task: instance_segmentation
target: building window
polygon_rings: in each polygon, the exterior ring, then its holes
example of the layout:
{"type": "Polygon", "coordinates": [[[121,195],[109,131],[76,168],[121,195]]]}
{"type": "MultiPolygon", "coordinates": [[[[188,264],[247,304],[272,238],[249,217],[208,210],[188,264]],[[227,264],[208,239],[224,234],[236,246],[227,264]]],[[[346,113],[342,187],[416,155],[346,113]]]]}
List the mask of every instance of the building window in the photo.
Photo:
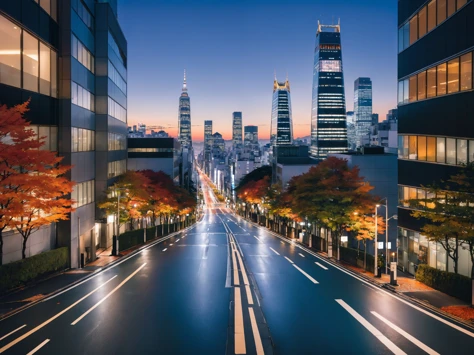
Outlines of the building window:
{"type": "Polygon", "coordinates": [[[437,94],[438,96],[445,95],[447,91],[446,80],[447,69],[447,65],[448,64],[444,63],[442,64],[437,66],[437,94]]]}
{"type": "Polygon", "coordinates": [[[72,0],[72,5],[74,9],[78,15],[87,27],[92,31],[94,30],[94,21],[93,17],[81,0],[72,0]]]}
{"type": "Polygon", "coordinates": [[[436,26],[436,0],[433,0],[428,4],[427,9],[427,26],[428,32],[435,28],[436,26]]]}
{"type": "Polygon", "coordinates": [[[125,150],[126,148],[126,136],[124,135],[112,133],[108,133],[108,149],[109,151],[120,150],[125,150]]]}
{"type": "Polygon", "coordinates": [[[418,16],[418,34],[419,38],[423,37],[427,32],[427,7],[425,6],[419,11],[418,16]]]}
{"type": "Polygon", "coordinates": [[[436,160],[436,138],[434,137],[427,137],[427,161],[431,162],[435,162],[436,160]]]}
{"type": "Polygon", "coordinates": [[[40,93],[57,97],[57,54],[46,45],[33,36],[23,30],[12,22],[0,15],[0,83],[21,88],[40,93]],[[23,83],[21,79],[22,57],[23,59],[23,83]],[[23,49],[21,38],[23,35],[23,49]]]}
{"type": "Polygon", "coordinates": [[[446,0],[437,0],[437,23],[438,25],[444,21],[447,18],[446,13],[446,0]]]}
{"type": "Polygon", "coordinates": [[[443,137],[438,137],[437,140],[437,162],[440,163],[445,163],[445,138],[443,137]]]}
{"type": "Polygon", "coordinates": [[[91,111],[94,111],[94,102],[95,98],[94,95],[87,90],[81,86],[74,82],[71,82],[71,102],[76,105],[82,107],[91,111]]]}
{"type": "Polygon", "coordinates": [[[44,145],[39,149],[42,150],[57,151],[58,135],[58,128],[55,126],[44,126],[30,125],[29,128],[34,131],[36,135],[36,139],[39,139],[40,137],[44,137],[44,145]]]}
{"type": "Polygon", "coordinates": [[[126,82],[122,77],[117,70],[109,60],[108,65],[108,75],[109,77],[120,90],[125,94],[127,93],[127,86],[126,82]]]}
{"type": "Polygon", "coordinates": [[[466,4],[468,0],[457,0],[457,10],[458,10],[466,4]]]}
{"type": "Polygon", "coordinates": [[[428,98],[437,96],[436,95],[436,90],[437,86],[436,79],[436,68],[432,68],[427,71],[427,96],[428,98]]]}
{"type": "Polygon", "coordinates": [[[460,91],[459,90],[459,58],[454,59],[448,62],[448,93],[452,93],[460,91]]]}
{"type": "Polygon", "coordinates": [[[467,140],[463,139],[458,139],[456,140],[457,144],[457,165],[462,165],[467,164],[468,159],[467,158],[468,153],[467,148],[468,150],[467,140]]]}
{"type": "Polygon", "coordinates": [[[461,91],[467,90],[471,90],[472,88],[472,52],[461,56],[461,73],[460,77],[461,83],[461,91]]]}
{"type": "Polygon", "coordinates": [[[108,114],[113,117],[120,120],[121,121],[126,123],[127,121],[127,114],[125,109],[119,104],[115,101],[109,97],[108,100],[108,114]]]}
{"type": "Polygon", "coordinates": [[[456,0],[447,0],[447,17],[449,17],[454,14],[454,13],[456,10],[456,0]]]}
{"type": "Polygon", "coordinates": [[[113,36],[110,32],[108,33],[109,45],[110,47],[124,66],[126,67],[126,58],[125,56],[117,44],[113,36]]]}
{"type": "Polygon", "coordinates": [[[40,5],[53,20],[57,21],[57,0],[36,0],[34,1],[39,2],[40,5]]]}
{"type": "Polygon", "coordinates": [[[416,160],[417,158],[417,136],[408,136],[409,140],[408,153],[408,158],[411,160],[416,160]]]}
{"type": "Polygon", "coordinates": [[[446,164],[456,165],[456,139],[452,138],[446,138],[446,164]]]}
{"type": "Polygon", "coordinates": [[[426,72],[422,72],[418,74],[418,81],[417,86],[418,84],[418,100],[425,99],[426,97],[426,72]]]}
{"type": "Polygon", "coordinates": [[[410,35],[410,45],[414,43],[418,38],[418,32],[417,34],[418,28],[418,16],[416,15],[409,21],[410,35]]]}
{"type": "Polygon", "coordinates": [[[474,140],[470,140],[469,143],[469,163],[473,163],[474,161],[474,140]]]}
{"type": "Polygon", "coordinates": [[[71,195],[71,199],[75,201],[73,207],[76,208],[86,205],[95,201],[95,180],[90,180],[84,182],[78,183],[74,186],[71,195]]]}
{"type": "Polygon", "coordinates": [[[38,47],[39,43],[38,39],[23,31],[23,88],[31,91],[38,92],[39,57],[38,52],[38,47]]]}
{"type": "Polygon", "coordinates": [[[120,175],[126,172],[126,160],[121,160],[119,161],[108,162],[108,178],[112,178],[120,175]]]}
{"type": "Polygon", "coordinates": [[[425,161],[426,161],[427,157],[427,137],[425,136],[418,136],[418,143],[417,141],[418,147],[418,160],[425,161]]]}
{"type": "Polygon", "coordinates": [[[417,101],[417,76],[415,75],[409,78],[409,102],[413,102],[417,101]]]}
{"type": "Polygon", "coordinates": [[[318,71],[323,72],[341,72],[342,70],[341,65],[341,61],[339,60],[320,60],[320,64],[319,66],[320,70],[318,71]]]}
{"type": "Polygon", "coordinates": [[[95,148],[95,131],[80,128],[72,127],[71,130],[71,151],[74,152],[93,151],[95,148]]]}
{"type": "Polygon", "coordinates": [[[89,50],[87,50],[85,46],[78,40],[76,36],[72,34],[71,40],[71,46],[72,56],[76,59],[91,72],[94,73],[94,57],[89,50]]]}

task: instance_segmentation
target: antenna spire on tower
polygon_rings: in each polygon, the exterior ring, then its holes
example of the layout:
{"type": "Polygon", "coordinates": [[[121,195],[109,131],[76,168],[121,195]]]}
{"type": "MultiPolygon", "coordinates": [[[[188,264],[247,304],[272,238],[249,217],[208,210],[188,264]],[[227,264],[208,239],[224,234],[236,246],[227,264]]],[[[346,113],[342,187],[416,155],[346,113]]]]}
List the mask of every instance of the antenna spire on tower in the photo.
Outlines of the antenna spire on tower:
{"type": "Polygon", "coordinates": [[[183,92],[187,91],[186,76],[186,71],[184,68],[184,72],[183,87],[183,92]]]}

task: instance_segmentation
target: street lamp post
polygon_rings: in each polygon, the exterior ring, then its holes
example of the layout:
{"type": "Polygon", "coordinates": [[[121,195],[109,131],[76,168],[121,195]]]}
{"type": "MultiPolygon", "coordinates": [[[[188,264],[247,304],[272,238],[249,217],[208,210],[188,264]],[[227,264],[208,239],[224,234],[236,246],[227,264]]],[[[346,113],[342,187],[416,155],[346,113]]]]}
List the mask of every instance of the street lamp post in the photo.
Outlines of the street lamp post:
{"type": "Polygon", "coordinates": [[[375,209],[375,242],[374,246],[375,248],[374,255],[374,263],[375,261],[374,270],[374,274],[377,278],[378,274],[378,244],[377,240],[378,232],[378,223],[377,216],[378,218],[377,211],[378,207],[380,207],[380,205],[378,204],[376,204],[375,209]]]}

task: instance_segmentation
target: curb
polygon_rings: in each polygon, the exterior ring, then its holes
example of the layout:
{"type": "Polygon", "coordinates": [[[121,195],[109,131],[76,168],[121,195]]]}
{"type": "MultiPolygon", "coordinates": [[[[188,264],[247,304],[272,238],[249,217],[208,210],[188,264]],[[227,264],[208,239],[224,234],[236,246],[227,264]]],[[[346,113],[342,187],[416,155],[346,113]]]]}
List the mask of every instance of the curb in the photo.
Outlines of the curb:
{"type": "MultiPolygon", "coordinates": [[[[461,324],[469,329],[474,330],[474,322],[465,320],[442,310],[426,302],[424,302],[414,297],[409,296],[397,290],[392,286],[388,284],[379,282],[370,278],[363,274],[354,271],[345,267],[343,263],[334,260],[330,258],[318,251],[311,249],[305,245],[295,240],[294,243],[300,248],[315,253],[329,263],[342,268],[347,272],[362,279],[367,282],[379,288],[382,288],[395,294],[399,297],[405,300],[416,304],[419,306],[426,308],[439,315],[461,324]]],[[[293,240],[270,230],[266,227],[261,226],[254,222],[234,213],[234,217],[239,217],[256,227],[264,228],[269,233],[292,244],[293,240]]]]}
{"type": "MultiPolygon", "coordinates": [[[[201,219],[192,225],[161,238],[149,242],[136,249],[128,254],[122,256],[108,264],[71,283],[56,290],[46,295],[40,299],[31,302],[4,314],[0,316],[0,322],[6,319],[40,303],[53,296],[90,279],[96,276],[100,273],[105,271],[113,267],[119,263],[124,262],[134,256],[140,252],[144,249],[151,247],[164,241],[176,235],[177,234],[182,233],[196,226],[203,218],[199,218],[201,219]]],[[[53,276],[58,276],[71,269],[67,269],[53,276]]],[[[38,283],[31,285],[26,288],[32,287],[38,284],[38,283]]],[[[45,279],[41,281],[49,280],[52,276],[45,279]]]]}

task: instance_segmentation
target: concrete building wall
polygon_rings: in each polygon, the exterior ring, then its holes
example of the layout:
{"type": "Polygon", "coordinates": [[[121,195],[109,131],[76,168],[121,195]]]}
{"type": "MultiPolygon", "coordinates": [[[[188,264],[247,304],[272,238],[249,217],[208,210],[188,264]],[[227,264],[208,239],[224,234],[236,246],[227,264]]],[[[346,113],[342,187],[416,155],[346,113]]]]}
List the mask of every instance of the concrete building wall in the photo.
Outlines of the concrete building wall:
{"type": "MultiPolygon", "coordinates": [[[[26,258],[52,249],[56,246],[56,225],[52,223],[52,225],[42,228],[31,235],[27,241],[26,252],[26,258]]],[[[6,264],[22,259],[22,253],[23,237],[17,232],[9,231],[3,233],[3,263],[6,264]]]]}

